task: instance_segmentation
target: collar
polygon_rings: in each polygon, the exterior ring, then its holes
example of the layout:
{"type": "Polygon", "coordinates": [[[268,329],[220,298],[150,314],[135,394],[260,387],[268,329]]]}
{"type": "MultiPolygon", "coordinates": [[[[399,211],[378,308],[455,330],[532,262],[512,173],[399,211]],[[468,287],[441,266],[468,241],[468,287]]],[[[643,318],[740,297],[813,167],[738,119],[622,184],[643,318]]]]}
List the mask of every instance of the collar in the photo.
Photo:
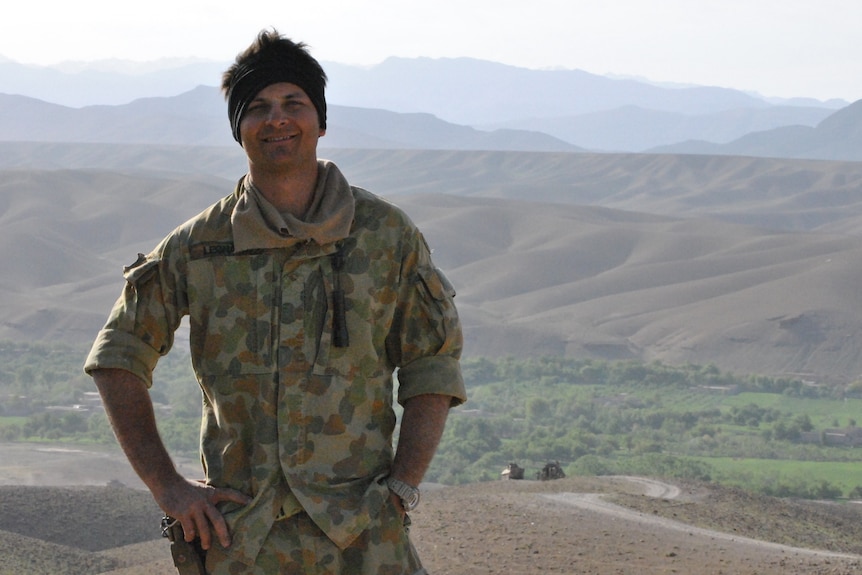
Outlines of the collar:
{"type": "Polygon", "coordinates": [[[331,244],[348,236],[354,218],[355,202],[350,185],[334,163],[324,160],[318,160],[318,177],[311,205],[306,215],[301,219],[288,214],[281,214],[252,183],[248,174],[238,184],[236,191],[238,198],[236,206],[231,216],[235,252],[258,249],[291,247],[311,240],[321,246],[331,244]]]}

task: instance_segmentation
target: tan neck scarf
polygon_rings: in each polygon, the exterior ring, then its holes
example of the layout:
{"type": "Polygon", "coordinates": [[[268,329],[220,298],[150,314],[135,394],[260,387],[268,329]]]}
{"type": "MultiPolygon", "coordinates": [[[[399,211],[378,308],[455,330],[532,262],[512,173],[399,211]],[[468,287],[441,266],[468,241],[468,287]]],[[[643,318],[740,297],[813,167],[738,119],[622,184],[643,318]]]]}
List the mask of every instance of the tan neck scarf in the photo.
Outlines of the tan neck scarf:
{"type": "Polygon", "coordinates": [[[321,159],[318,163],[318,178],[310,208],[302,219],[280,213],[251,182],[248,174],[242,181],[237,191],[240,196],[231,218],[236,252],[252,249],[289,247],[311,239],[321,246],[333,243],[348,236],[354,216],[355,203],[350,185],[335,164],[321,159]]]}

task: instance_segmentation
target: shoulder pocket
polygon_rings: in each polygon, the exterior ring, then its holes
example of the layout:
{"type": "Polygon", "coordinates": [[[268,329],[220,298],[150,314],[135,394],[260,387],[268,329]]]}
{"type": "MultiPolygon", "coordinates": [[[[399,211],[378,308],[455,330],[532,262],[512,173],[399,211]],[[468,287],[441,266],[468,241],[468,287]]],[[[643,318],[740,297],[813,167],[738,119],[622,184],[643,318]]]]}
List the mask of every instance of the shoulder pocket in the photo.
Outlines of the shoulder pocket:
{"type": "Polygon", "coordinates": [[[134,263],[129,266],[124,267],[123,271],[123,275],[127,282],[132,285],[138,285],[150,278],[155,272],[160,260],[142,254],[138,254],[138,258],[134,263]]]}
{"type": "Polygon", "coordinates": [[[439,268],[433,267],[423,267],[418,269],[418,274],[421,281],[427,291],[434,300],[441,301],[448,298],[454,298],[456,294],[454,287],[445,275],[439,268]]]}

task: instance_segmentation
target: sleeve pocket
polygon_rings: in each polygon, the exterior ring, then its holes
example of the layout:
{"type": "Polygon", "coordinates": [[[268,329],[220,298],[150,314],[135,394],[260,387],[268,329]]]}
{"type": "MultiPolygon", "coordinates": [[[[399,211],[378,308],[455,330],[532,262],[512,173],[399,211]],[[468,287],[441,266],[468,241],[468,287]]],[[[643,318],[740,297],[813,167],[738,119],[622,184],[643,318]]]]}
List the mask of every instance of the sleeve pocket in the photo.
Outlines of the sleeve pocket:
{"type": "Polygon", "coordinates": [[[138,254],[138,259],[132,265],[124,267],[123,272],[123,276],[129,284],[136,286],[150,278],[155,272],[160,260],[142,254],[138,254]]]}
{"type": "Polygon", "coordinates": [[[418,270],[419,277],[426,290],[434,300],[439,301],[455,297],[455,291],[453,286],[443,272],[438,268],[425,267],[418,270]]]}

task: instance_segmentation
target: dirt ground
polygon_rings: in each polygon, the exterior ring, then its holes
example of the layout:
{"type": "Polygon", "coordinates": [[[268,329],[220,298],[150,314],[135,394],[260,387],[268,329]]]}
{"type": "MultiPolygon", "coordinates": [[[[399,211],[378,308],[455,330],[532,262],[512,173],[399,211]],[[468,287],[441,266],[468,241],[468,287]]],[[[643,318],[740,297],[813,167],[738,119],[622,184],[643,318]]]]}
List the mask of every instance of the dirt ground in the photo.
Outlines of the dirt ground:
{"type": "MultiPolygon", "coordinates": [[[[647,485],[621,478],[574,478],[542,483],[534,481],[504,481],[430,491],[414,514],[413,538],[429,572],[435,575],[490,575],[520,573],[548,573],[606,575],[692,574],[697,575],[848,575],[862,572],[862,556],[835,551],[819,552],[747,538],[733,531],[716,532],[663,517],[658,509],[642,511],[619,507],[591,493],[618,493],[645,506],[666,506],[679,500],[699,515],[721,514],[740,503],[732,497],[711,498],[707,492],[685,497],[673,489],[665,490],[655,481],[647,485]]],[[[775,516],[763,518],[762,534],[776,541],[786,538],[784,531],[797,531],[791,524],[803,517],[781,517],[782,509],[775,516]]],[[[848,509],[858,519],[862,519],[862,510],[848,509]]]]}
{"type": "MultiPolygon", "coordinates": [[[[490,483],[425,491],[420,507],[413,514],[412,537],[430,575],[500,575],[552,573],[575,575],[847,575],[862,573],[862,556],[837,552],[821,552],[748,538],[734,533],[716,532],[662,517],[658,514],[619,507],[594,493],[616,493],[643,499],[641,505],[670,505],[677,500],[643,496],[643,485],[620,479],[576,479],[558,480],[545,485],[535,481],[490,483]]],[[[150,558],[148,563],[115,572],[111,575],[174,575],[164,542],[141,544],[141,555],[150,558]]],[[[778,516],[766,519],[776,534],[789,528],[791,517],[783,527],[778,516]]],[[[708,496],[694,505],[711,505],[708,496]]]]}

